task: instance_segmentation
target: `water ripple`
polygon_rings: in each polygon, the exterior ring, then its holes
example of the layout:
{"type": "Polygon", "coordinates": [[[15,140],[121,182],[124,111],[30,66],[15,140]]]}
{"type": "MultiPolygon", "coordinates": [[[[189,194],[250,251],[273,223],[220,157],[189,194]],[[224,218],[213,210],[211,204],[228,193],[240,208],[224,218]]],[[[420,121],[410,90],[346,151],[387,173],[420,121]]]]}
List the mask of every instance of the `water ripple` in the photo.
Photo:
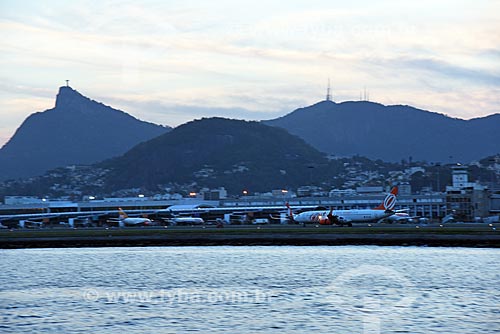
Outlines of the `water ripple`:
{"type": "Polygon", "coordinates": [[[324,332],[347,333],[379,330],[384,333],[498,333],[500,329],[499,259],[500,250],[491,249],[346,246],[342,247],[167,247],[1,250],[0,287],[1,333],[181,333],[190,332],[233,333],[277,332],[296,333],[324,332]]]}

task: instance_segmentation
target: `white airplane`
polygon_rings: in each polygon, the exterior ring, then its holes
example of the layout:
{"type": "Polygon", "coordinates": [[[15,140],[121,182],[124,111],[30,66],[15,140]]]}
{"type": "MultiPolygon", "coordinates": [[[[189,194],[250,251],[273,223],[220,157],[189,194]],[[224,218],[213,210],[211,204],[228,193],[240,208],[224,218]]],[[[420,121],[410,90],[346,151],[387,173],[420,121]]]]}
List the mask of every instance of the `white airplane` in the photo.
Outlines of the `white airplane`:
{"type": "Polygon", "coordinates": [[[171,218],[164,220],[173,225],[198,225],[203,224],[205,223],[203,219],[199,217],[184,216],[181,216],[177,217],[171,218]]]}
{"type": "Polygon", "coordinates": [[[42,221],[23,220],[20,220],[18,226],[21,228],[40,228],[44,227],[44,222],[42,221]]]}
{"type": "Polygon", "coordinates": [[[324,225],[338,225],[342,226],[345,225],[352,226],[352,222],[364,222],[377,221],[390,216],[396,213],[393,209],[394,209],[396,202],[396,196],[398,192],[398,188],[394,187],[379,206],[373,209],[332,210],[328,211],[320,210],[306,211],[294,216],[289,206],[287,205],[290,211],[289,214],[291,220],[300,223],[318,223],[324,225]]]}
{"type": "Polygon", "coordinates": [[[120,208],[118,208],[119,215],[118,219],[114,218],[107,220],[110,222],[118,222],[120,227],[128,226],[147,225],[151,225],[152,223],[151,219],[138,217],[136,218],[128,217],[128,215],[120,208]]]}
{"type": "Polygon", "coordinates": [[[398,210],[392,215],[386,218],[386,220],[390,223],[403,223],[418,222],[420,217],[421,216],[411,216],[406,212],[402,210],[398,210]]]}

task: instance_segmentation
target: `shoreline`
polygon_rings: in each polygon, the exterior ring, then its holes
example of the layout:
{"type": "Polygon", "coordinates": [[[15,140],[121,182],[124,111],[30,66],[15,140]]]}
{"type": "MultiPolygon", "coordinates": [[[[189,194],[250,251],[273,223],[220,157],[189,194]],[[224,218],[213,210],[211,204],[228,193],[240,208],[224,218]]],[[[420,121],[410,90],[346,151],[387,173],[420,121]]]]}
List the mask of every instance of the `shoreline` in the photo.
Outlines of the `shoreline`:
{"type": "Polygon", "coordinates": [[[63,236],[37,236],[35,231],[32,236],[7,237],[4,235],[0,236],[0,249],[41,248],[70,248],[93,247],[136,247],[159,246],[223,246],[227,245],[238,246],[277,246],[281,245],[314,246],[370,245],[387,246],[419,246],[442,247],[481,247],[500,248],[500,233],[458,233],[448,234],[428,232],[422,233],[351,233],[347,231],[340,233],[331,232],[327,233],[301,233],[301,231],[289,232],[259,231],[258,233],[238,231],[232,233],[216,232],[212,230],[211,233],[194,232],[184,233],[162,233],[147,235],[138,231],[132,235],[95,235],[91,236],[79,235],[73,236],[69,233],[63,236]]]}

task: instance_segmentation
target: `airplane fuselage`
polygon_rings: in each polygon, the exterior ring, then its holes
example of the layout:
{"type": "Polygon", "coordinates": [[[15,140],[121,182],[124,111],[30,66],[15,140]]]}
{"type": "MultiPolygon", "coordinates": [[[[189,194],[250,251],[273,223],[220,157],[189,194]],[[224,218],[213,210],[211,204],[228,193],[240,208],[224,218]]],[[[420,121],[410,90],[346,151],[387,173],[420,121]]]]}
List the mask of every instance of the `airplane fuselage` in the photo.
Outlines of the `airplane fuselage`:
{"type": "Polygon", "coordinates": [[[135,225],[146,224],[151,224],[151,220],[146,218],[132,218],[128,217],[121,220],[121,224],[122,223],[125,225],[135,225]]]}
{"type": "MultiPolygon", "coordinates": [[[[377,221],[381,219],[385,218],[393,214],[393,212],[383,210],[373,209],[357,209],[353,210],[332,210],[332,216],[336,216],[340,223],[345,222],[347,223],[352,222],[366,222],[377,221]]],[[[329,222],[328,217],[329,211],[307,211],[299,214],[294,217],[294,220],[300,223],[311,223],[330,224],[333,222],[329,222]]]]}
{"type": "Polygon", "coordinates": [[[177,224],[204,224],[204,220],[202,218],[196,217],[176,217],[171,220],[172,223],[177,224]]]}

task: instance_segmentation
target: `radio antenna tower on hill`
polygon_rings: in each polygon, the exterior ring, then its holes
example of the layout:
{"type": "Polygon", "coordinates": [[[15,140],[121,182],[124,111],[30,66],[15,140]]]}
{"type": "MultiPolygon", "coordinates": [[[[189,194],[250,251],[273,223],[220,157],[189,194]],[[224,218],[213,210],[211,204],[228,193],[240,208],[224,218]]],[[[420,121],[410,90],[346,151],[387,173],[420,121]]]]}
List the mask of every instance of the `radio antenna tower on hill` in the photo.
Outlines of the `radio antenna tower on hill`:
{"type": "Polygon", "coordinates": [[[330,82],[330,78],[328,78],[327,92],[326,97],[326,101],[332,101],[331,91],[330,82]]]}
{"type": "Polygon", "coordinates": [[[360,92],[360,101],[369,101],[369,90],[368,92],[365,85],[363,92],[360,92]],[[362,93],[363,93],[363,97],[362,98],[362,93]]]}

